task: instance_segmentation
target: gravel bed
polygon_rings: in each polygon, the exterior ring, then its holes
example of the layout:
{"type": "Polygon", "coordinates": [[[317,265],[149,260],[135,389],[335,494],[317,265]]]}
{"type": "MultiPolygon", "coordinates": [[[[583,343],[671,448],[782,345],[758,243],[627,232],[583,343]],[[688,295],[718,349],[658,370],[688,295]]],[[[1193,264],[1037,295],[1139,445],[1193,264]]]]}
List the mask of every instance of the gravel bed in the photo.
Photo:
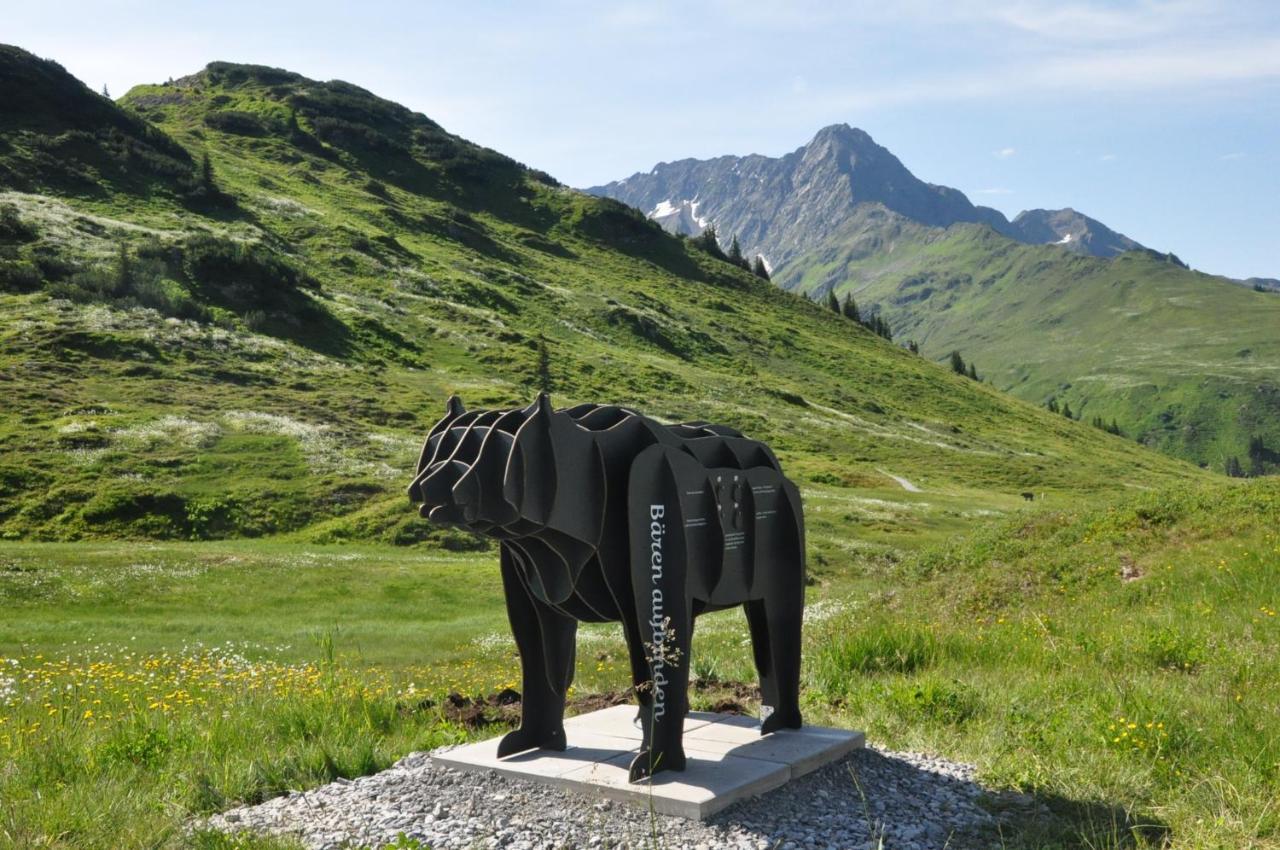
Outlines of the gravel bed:
{"type": "Polygon", "coordinates": [[[381,848],[402,834],[432,848],[508,848],[514,850],[553,848],[655,847],[700,849],[733,848],[797,850],[801,848],[877,850],[960,850],[999,847],[993,836],[996,819],[978,804],[986,791],[974,781],[974,767],[920,754],[890,752],[869,747],[760,797],[741,801],[704,822],[650,814],[640,807],[491,774],[463,773],[431,762],[429,753],[413,753],[377,775],[336,782],[304,793],[299,792],[211,817],[206,826],[229,832],[247,830],[295,836],[313,850],[359,847],[381,848]]]}

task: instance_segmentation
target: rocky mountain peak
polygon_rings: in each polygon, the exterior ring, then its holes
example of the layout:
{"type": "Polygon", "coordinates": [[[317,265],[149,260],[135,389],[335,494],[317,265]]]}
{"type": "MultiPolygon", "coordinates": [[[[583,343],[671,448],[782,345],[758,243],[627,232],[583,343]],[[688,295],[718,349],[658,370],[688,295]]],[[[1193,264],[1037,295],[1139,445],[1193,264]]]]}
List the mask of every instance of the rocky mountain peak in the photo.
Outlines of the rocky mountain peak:
{"type": "Polygon", "coordinates": [[[609,196],[640,209],[669,230],[693,235],[712,225],[724,242],[736,236],[747,255],[760,254],[775,268],[784,267],[788,260],[850,227],[876,226],[897,217],[938,229],[961,223],[985,224],[1004,236],[1035,244],[1057,244],[1073,251],[1107,257],[1142,246],[1073,209],[1025,211],[1012,223],[994,209],[974,205],[960,190],[919,180],[890,150],[877,143],[868,132],[839,122],[821,128],[808,143],[783,156],[723,156],[708,160],[684,160],[659,164],[652,171],[586,190],[593,194],[609,196]],[[873,206],[888,211],[890,217],[866,215],[873,206]]]}

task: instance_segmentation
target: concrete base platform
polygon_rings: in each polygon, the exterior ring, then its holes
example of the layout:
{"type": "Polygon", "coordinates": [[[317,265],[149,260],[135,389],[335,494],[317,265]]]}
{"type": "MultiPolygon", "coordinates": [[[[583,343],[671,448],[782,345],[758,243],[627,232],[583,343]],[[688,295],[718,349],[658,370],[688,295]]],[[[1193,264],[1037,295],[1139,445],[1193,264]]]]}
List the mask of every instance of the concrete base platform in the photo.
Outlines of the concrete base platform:
{"type": "Polygon", "coordinates": [[[744,716],[692,712],[685,721],[684,744],[687,760],[686,770],[661,772],[654,779],[633,784],[628,781],[628,768],[642,741],[634,706],[616,706],[565,720],[568,748],[563,752],[534,750],[500,759],[495,756],[499,737],[432,755],[435,762],[460,770],[478,772],[492,770],[515,778],[564,787],[652,808],[660,813],[702,820],[740,799],[773,790],[864,745],[865,737],[862,732],[816,727],[780,731],[761,737],[758,720],[744,716]]]}

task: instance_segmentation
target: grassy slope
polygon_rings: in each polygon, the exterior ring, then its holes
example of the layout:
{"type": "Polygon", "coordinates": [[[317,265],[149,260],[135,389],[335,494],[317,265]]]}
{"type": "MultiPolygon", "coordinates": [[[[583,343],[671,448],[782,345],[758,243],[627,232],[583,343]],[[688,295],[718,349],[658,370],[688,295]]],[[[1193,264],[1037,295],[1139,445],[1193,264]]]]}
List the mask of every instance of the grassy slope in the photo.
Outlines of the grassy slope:
{"type": "MultiPolygon", "coordinates": [[[[1280,563],[1280,483],[1265,479],[1138,494],[1099,507],[1025,511],[982,527],[968,538],[814,587],[806,634],[803,696],[809,721],[864,728],[879,745],[935,752],[978,763],[984,783],[1029,795],[992,798],[988,805],[1007,810],[1002,845],[1011,848],[1280,847],[1275,791],[1280,784],[1280,752],[1273,728],[1280,701],[1276,568],[1280,563]]],[[[479,694],[510,686],[515,669],[490,555],[239,542],[130,544],[111,541],[91,544],[0,543],[0,601],[8,613],[0,632],[0,848],[190,846],[177,831],[186,816],[384,767],[401,754],[463,737],[437,709],[446,691],[479,694]]],[[[753,680],[737,611],[704,617],[689,664],[699,679],[753,680]]],[[[626,653],[614,628],[592,626],[580,635],[577,694],[617,690],[627,683],[626,653]]],[[[703,707],[716,690],[694,696],[703,707]]]]}
{"type": "Polygon", "coordinates": [[[316,539],[410,539],[420,531],[400,494],[419,439],[450,390],[479,405],[522,403],[536,384],[538,339],[545,340],[558,401],[608,398],[666,417],[723,420],[774,443],[792,473],[808,485],[817,540],[834,549],[850,528],[873,544],[961,528],[974,510],[1004,510],[1026,489],[1067,495],[1145,486],[1196,475],[1187,467],[960,379],[796,298],[702,255],[614,203],[566,191],[500,157],[449,136],[425,119],[352,87],[229,67],[166,86],[137,88],[124,99],[199,159],[208,153],[219,190],[236,200],[206,215],[178,190],[139,197],[113,192],[57,197],[57,190],[3,195],[41,238],[17,249],[22,257],[42,250],[110,270],[122,242],[130,252],[161,254],[201,233],[253,245],[313,282],[283,303],[316,318],[298,324],[272,300],[257,332],[244,299],[170,268],[168,282],[206,305],[212,322],[165,318],[151,310],[51,300],[39,293],[1,295],[4,377],[15,405],[0,438],[25,454],[0,470],[9,486],[0,498],[0,531],[11,537],[147,536],[204,537],[306,530],[316,539]],[[256,116],[246,133],[214,129],[209,112],[256,116]],[[885,471],[910,478],[929,496],[904,495],[885,471]],[[892,493],[903,500],[881,511],[873,499],[892,493]]]}
{"type": "Polygon", "coordinates": [[[1018,245],[982,227],[963,225],[940,231],[900,222],[887,228],[879,221],[875,239],[866,238],[867,221],[858,220],[847,233],[779,272],[789,287],[803,292],[835,280],[837,293],[851,293],[865,308],[878,304],[900,338],[918,339],[926,356],[940,360],[957,348],[997,386],[1038,404],[1055,397],[1086,418],[1116,419],[1125,433],[1157,449],[1222,470],[1225,458],[1236,454],[1246,465],[1249,438],[1259,435],[1274,452],[1280,442],[1280,299],[1182,268],[1159,257],[1133,252],[1112,261],[1080,256],[1055,247],[1018,245]]]}

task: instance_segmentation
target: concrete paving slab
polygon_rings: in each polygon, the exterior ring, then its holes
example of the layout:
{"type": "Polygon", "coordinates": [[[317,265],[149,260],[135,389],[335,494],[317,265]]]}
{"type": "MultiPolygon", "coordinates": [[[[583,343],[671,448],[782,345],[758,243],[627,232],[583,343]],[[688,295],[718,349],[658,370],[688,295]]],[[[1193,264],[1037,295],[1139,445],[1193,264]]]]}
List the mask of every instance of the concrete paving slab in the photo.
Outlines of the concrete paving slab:
{"type": "Polygon", "coordinates": [[[729,716],[685,734],[685,751],[694,750],[706,753],[721,753],[785,763],[791,766],[791,778],[796,778],[842,757],[853,750],[865,746],[865,734],[855,731],[807,726],[797,730],[785,729],[761,737],[758,719],[740,716],[729,716]]]}
{"type": "Polygon", "coordinates": [[[686,770],[661,772],[651,781],[631,784],[627,772],[642,740],[634,706],[624,704],[565,720],[568,747],[563,753],[537,749],[498,760],[496,753],[499,737],[437,753],[432,759],[454,768],[473,772],[493,770],[511,777],[560,786],[645,806],[661,813],[702,820],[736,801],[783,786],[787,781],[840,758],[866,742],[862,732],[818,727],[785,730],[761,737],[757,718],[692,711],[686,719],[684,742],[687,759],[686,770]]]}
{"type": "MultiPolygon", "coordinates": [[[[641,728],[637,720],[638,707],[634,705],[619,705],[564,719],[564,724],[567,736],[572,739],[574,730],[580,730],[620,737],[625,737],[640,742],[643,736],[641,728]]],[[[686,736],[696,729],[717,721],[729,715],[719,715],[708,712],[691,712],[685,717],[684,730],[686,736]]]]}
{"type": "Polygon", "coordinates": [[[739,800],[775,789],[786,784],[790,777],[788,766],[780,763],[720,754],[707,754],[686,749],[686,768],[682,771],[663,771],[652,780],[633,784],[628,781],[631,754],[592,764],[565,776],[566,780],[603,796],[646,807],[651,806],[657,813],[695,819],[704,819],[739,800]]]}
{"type": "Polygon", "coordinates": [[[594,763],[626,755],[633,756],[638,749],[639,740],[606,736],[586,731],[569,732],[569,745],[564,752],[537,749],[501,758],[496,753],[501,736],[432,755],[434,760],[457,769],[470,771],[493,770],[504,775],[555,784],[558,777],[594,763]]]}

